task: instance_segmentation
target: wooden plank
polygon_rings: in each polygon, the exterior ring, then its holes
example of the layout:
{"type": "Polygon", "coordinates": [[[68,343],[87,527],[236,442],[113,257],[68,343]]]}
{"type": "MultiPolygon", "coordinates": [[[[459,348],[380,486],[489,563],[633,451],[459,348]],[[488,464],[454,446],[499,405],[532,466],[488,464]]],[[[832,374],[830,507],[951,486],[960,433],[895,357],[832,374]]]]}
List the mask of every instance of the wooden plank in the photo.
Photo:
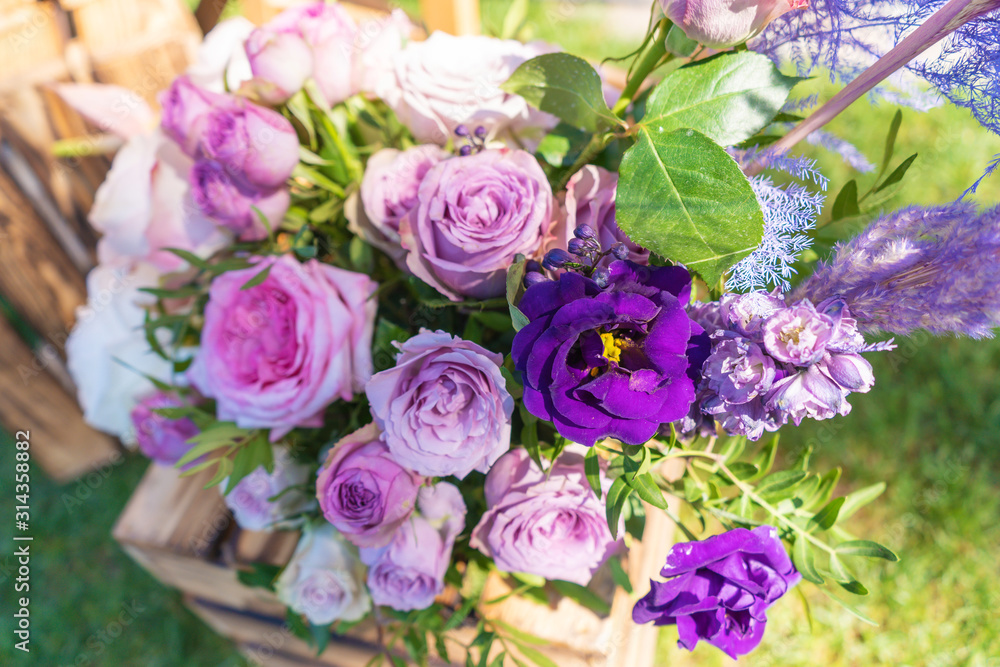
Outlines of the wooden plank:
{"type": "Polygon", "coordinates": [[[478,0],[420,0],[421,15],[428,28],[428,33],[438,30],[457,35],[475,35],[480,33],[481,27],[479,4],[478,0]]]}
{"type": "Polygon", "coordinates": [[[38,360],[5,319],[0,316],[0,393],[4,397],[0,402],[0,422],[12,434],[19,430],[29,430],[32,456],[48,475],[60,482],[69,481],[95,468],[111,464],[123,456],[115,441],[87,426],[75,401],[46,371],[43,361],[38,360]]]}
{"type": "Polygon", "coordinates": [[[44,339],[52,343],[62,352],[70,330],[75,320],[75,308],[87,300],[84,278],[38,216],[18,186],[4,170],[0,169],[0,287],[0,291],[23,318],[44,339]]]}

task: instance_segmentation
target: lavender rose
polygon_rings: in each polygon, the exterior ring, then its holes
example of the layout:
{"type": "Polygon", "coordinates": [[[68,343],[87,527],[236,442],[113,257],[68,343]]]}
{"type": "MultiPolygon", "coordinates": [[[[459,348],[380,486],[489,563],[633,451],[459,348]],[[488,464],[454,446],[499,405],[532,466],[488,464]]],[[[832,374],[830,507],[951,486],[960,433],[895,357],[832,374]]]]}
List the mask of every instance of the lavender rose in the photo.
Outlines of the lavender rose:
{"type": "Polygon", "coordinates": [[[299,143],[297,135],[290,122],[282,114],[235,97],[237,101],[227,108],[214,109],[207,117],[200,146],[206,156],[224,165],[228,173],[246,180],[252,185],[265,190],[275,188],[284,184],[299,161],[299,143]]]}
{"type": "Polygon", "coordinates": [[[216,399],[218,419],[232,421],[244,428],[271,428],[272,441],[298,426],[321,427],[323,410],[338,397],[348,401],[369,380],[372,370],[371,345],[376,305],[370,298],[377,286],[369,277],[310,260],[302,265],[289,255],[262,258],[252,267],[221,274],[211,282],[200,349],[187,375],[203,395],[216,399]],[[269,273],[262,283],[243,290],[246,283],[266,269],[269,273]]]}
{"type": "Polygon", "coordinates": [[[480,299],[495,297],[504,294],[506,272],[517,254],[532,255],[539,249],[549,229],[553,210],[552,191],[544,173],[533,156],[521,150],[485,150],[473,155],[445,160],[428,171],[419,189],[417,206],[400,223],[400,232],[403,246],[408,252],[406,264],[414,274],[453,300],[461,300],[463,296],[480,299]]]}
{"type": "Polygon", "coordinates": [[[279,599],[297,613],[304,615],[314,625],[325,625],[337,620],[352,622],[362,619],[371,609],[371,600],[364,587],[364,566],[359,560],[355,549],[342,538],[331,525],[307,529],[300,540],[293,557],[276,581],[275,589],[279,599]]]}
{"type": "Polygon", "coordinates": [[[668,18],[684,30],[688,37],[712,48],[725,48],[745,42],[758,34],[773,20],[790,11],[808,7],[808,0],[753,0],[747,1],[727,0],[660,0],[661,7],[668,18]]]}
{"type": "Polygon", "coordinates": [[[512,352],[514,363],[523,378],[525,407],[538,418],[550,420],[564,437],[589,446],[608,436],[629,444],[641,444],[653,436],[661,425],[684,417],[695,397],[695,382],[707,352],[707,340],[702,329],[683,309],[690,297],[690,275],[681,267],[644,267],[620,259],[610,264],[605,288],[577,273],[566,272],[557,279],[529,286],[518,306],[531,322],[514,337],[512,352]]]}
{"type": "MultiPolygon", "coordinates": [[[[274,467],[270,474],[262,465],[239,481],[228,494],[223,493],[225,502],[240,527],[247,530],[271,530],[306,509],[311,502],[311,498],[301,489],[289,488],[305,485],[310,476],[311,471],[309,466],[294,461],[285,447],[275,447],[274,452],[274,467]]],[[[226,488],[228,480],[219,486],[220,491],[226,488]]]]}
{"type": "Polygon", "coordinates": [[[354,231],[374,245],[384,251],[397,261],[406,255],[400,244],[399,228],[401,219],[415,207],[418,201],[418,190],[428,170],[452,154],[435,145],[421,145],[402,151],[390,148],[383,149],[375,153],[368,161],[360,187],[360,211],[356,205],[347,207],[348,217],[354,231]]]}
{"type": "Polygon", "coordinates": [[[213,107],[228,108],[233,104],[233,98],[227,95],[208,91],[195,85],[186,74],[175,79],[167,90],[160,95],[160,102],[162,109],[161,126],[165,134],[172,139],[191,157],[197,157],[201,141],[209,115],[213,107]]]}
{"type": "Polygon", "coordinates": [[[554,127],[557,121],[554,117],[534,109],[520,96],[503,92],[500,87],[520,64],[536,56],[556,50],[553,46],[538,42],[526,44],[513,40],[503,40],[482,36],[454,36],[436,31],[426,41],[410,43],[394,57],[392,76],[384,77],[373,92],[385,101],[421,143],[445,145],[458,125],[484,126],[492,137],[508,130],[523,131],[540,136],[543,130],[554,127]]]}
{"type": "Polygon", "coordinates": [[[361,549],[360,554],[362,561],[369,566],[368,586],[375,605],[385,605],[401,611],[407,611],[428,608],[444,587],[444,576],[448,568],[455,539],[464,528],[466,509],[464,500],[456,487],[447,483],[440,483],[434,486],[421,488],[417,502],[419,512],[399,527],[389,545],[380,549],[361,549]]]}
{"type": "Polygon", "coordinates": [[[514,401],[505,388],[505,381],[499,370],[504,357],[442,331],[432,332],[426,330],[402,344],[395,367],[375,374],[366,387],[373,418],[383,432],[382,437],[396,461],[422,475],[433,476],[453,475],[463,480],[473,469],[484,473],[509,448],[514,401]]]}
{"type": "Polygon", "coordinates": [[[677,625],[680,647],[692,651],[699,641],[705,641],[719,648],[734,659],[754,650],[762,639],[766,623],[766,610],[800,580],[774,528],[769,526],[761,526],[752,530],[738,528],[702,541],[674,545],[660,575],[673,578],[666,582],[651,581],[651,591],[634,606],[633,618],[636,623],[653,622],[657,625],[677,625]]]}
{"type": "Polygon", "coordinates": [[[494,560],[500,571],[532,573],[552,580],[562,580],[587,585],[595,572],[621,545],[612,536],[607,524],[605,507],[589,487],[584,471],[583,456],[575,447],[562,452],[547,474],[537,467],[523,448],[511,450],[494,465],[486,479],[485,492],[488,510],[473,531],[470,545],[494,560]]]}
{"type": "Polygon", "coordinates": [[[378,431],[372,423],[340,440],[333,448],[317,479],[317,495],[325,518],[355,544],[364,547],[380,547],[388,544],[397,528],[412,515],[422,478],[396,463],[386,445],[380,441],[378,431]]]}
{"type": "Polygon", "coordinates": [[[200,211],[222,226],[238,234],[241,240],[252,241],[267,238],[269,232],[258,215],[257,210],[266,218],[271,229],[276,229],[281,223],[290,203],[290,195],[285,188],[262,190],[251,185],[242,179],[231,175],[222,164],[215,161],[202,159],[197,161],[189,173],[192,198],[200,211]]]}
{"type": "Polygon", "coordinates": [[[141,452],[157,463],[165,465],[174,465],[192,446],[188,441],[200,432],[198,426],[189,418],[172,419],[153,412],[157,409],[185,407],[185,403],[174,394],[158,390],[144,398],[132,409],[131,418],[138,446],[141,452]]]}

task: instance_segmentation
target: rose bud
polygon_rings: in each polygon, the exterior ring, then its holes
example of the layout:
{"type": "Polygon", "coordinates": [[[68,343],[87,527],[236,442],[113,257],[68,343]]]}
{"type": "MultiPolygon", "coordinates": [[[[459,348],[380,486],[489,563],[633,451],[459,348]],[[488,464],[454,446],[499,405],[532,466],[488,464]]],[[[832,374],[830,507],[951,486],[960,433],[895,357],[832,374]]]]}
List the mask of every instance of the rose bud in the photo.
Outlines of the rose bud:
{"type": "Polygon", "coordinates": [[[251,33],[245,45],[246,52],[254,78],[264,85],[263,96],[268,103],[278,104],[284,102],[302,88],[305,82],[311,75],[314,67],[312,50],[299,34],[271,30],[264,26],[251,33]]]}
{"type": "Polygon", "coordinates": [[[299,161],[299,144],[297,135],[291,123],[280,114],[272,110],[242,100],[238,104],[226,109],[215,110],[208,116],[202,141],[202,147],[206,156],[223,164],[230,173],[245,178],[250,184],[266,189],[277,187],[284,184],[299,161]]]}
{"type": "Polygon", "coordinates": [[[197,157],[200,142],[209,113],[215,110],[230,108],[237,102],[233,96],[209,92],[193,84],[187,75],[176,78],[169,88],[159,96],[162,109],[161,127],[166,134],[180,145],[186,154],[192,157],[197,157]]]}
{"type": "Polygon", "coordinates": [[[773,20],[790,11],[808,7],[809,0],[659,0],[666,16],[683,30],[689,38],[711,48],[726,48],[740,44],[756,36],[773,20]]]}
{"type": "Polygon", "coordinates": [[[289,192],[283,188],[260,190],[229,174],[221,164],[212,160],[198,160],[189,173],[192,198],[200,210],[219,224],[239,234],[241,240],[259,240],[267,237],[268,233],[255,208],[267,219],[272,231],[280,225],[290,202],[289,192]]]}

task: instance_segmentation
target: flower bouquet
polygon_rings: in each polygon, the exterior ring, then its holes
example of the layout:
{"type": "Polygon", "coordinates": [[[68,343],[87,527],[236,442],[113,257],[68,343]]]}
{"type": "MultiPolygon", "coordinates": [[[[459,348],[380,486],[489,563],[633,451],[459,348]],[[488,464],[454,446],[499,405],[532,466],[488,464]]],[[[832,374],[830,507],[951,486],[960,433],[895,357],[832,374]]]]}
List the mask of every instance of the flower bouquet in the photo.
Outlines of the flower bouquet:
{"type": "MultiPolygon", "coordinates": [[[[754,2],[738,9],[723,0],[654,3],[646,38],[630,57],[622,90],[607,84],[600,69],[547,43],[435,33],[423,40],[402,12],[358,23],[338,4],[297,5],[258,29],[236,19],[208,34],[198,63],[161,95],[162,118],[154,129],[116,123],[126,141],[96,199],[90,220],[102,234],[87,307],[67,344],[87,420],[188,475],[208,469],[240,526],[252,530],[301,529],[302,538],[288,566],[265,577],[305,636],[321,639],[370,617],[379,624],[390,662],[403,650],[416,664],[447,653],[446,634],[463,623],[474,628],[467,664],[552,664],[530,634],[482,614],[486,575],[499,572],[517,595],[545,601],[552,590],[598,610],[606,603],[588,587],[599,571],[632,594],[621,560],[651,512],[666,512],[686,539],[671,548],[659,579],[635,592],[634,622],[676,626],[684,649],[705,641],[736,659],[762,642],[769,608],[806,579],[859,616],[849,597],[868,593],[854,573],[857,558],[898,559],[892,550],[851,534],[842,523],[885,489],[884,483],[838,496],[839,470],[813,471],[808,448],[779,458],[775,432],[790,422],[848,415],[850,394],[869,392],[875,380],[865,353],[891,353],[893,342],[872,336],[916,331],[986,337],[997,324],[1000,283],[989,269],[998,251],[997,210],[981,213],[968,203],[878,215],[878,202],[913,162],[894,160],[895,121],[881,166],[867,194],[853,180],[841,187],[827,223],[850,219],[868,227],[837,246],[811,249],[828,183],[812,162],[787,151],[868,90],[899,91],[901,75],[922,76],[996,128],[995,97],[963,98],[959,57],[899,69],[939,40],[954,49],[996,36],[996,3],[953,0],[935,13],[895,8],[918,29],[875,37],[865,50],[857,28],[876,20],[850,3],[754,2]],[[792,128],[814,101],[792,97],[799,78],[778,70],[791,57],[802,70],[823,65],[843,74],[867,57],[871,65],[839,94],[792,128]],[[829,44],[804,28],[833,21],[829,44]]],[[[62,91],[86,112],[114,97],[62,91]]]]}

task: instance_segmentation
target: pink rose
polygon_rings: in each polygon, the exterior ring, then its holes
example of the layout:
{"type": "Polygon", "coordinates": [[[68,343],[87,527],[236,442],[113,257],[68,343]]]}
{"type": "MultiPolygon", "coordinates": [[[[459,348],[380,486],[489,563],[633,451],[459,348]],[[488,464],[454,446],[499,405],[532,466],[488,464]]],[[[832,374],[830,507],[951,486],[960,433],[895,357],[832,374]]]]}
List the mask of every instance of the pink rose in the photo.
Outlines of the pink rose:
{"type": "Polygon", "coordinates": [[[176,271],[184,267],[186,262],[163,248],[174,247],[189,251],[201,257],[209,256],[229,243],[227,235],[212,221],[200,212],[193,202],[187,177],[193,163],[173,142],[166,139],[160,131],[134,135],[117,153],[105,180],[98,189],[88,218],[92,226],[103,235],[97,246],[100,263],[113,266],[128,265],[137,262],[149,262],[162,272],[176,271]]]}
{"type": "Polygon", "coordinates": [[[441,162],[428,171],[419,189],[417,206],[401,221],[400,232],[403,246],[408,252],[406,263],[412,273],[457,302],[464,297],[484,299],[504,294],[506,271],[518,253],[531,257],[538,251],[549,229],[553,211],[553,198],[548,180],[535,158],[523,150],[483,150],[470,156],[453,158],[441,162]]]}
{"type": "Polygon", "coordinates": [[[618,242],[624,243],[629,250],[629,260],[642,265],[648,265],[649,251],[635,244],[617,225],[615,217],[615,204],[618,175],[595,165],[586,165],[568,181],[565,197],[565,216],[555,227],[553,240],[545,249],[558,248],[566,249],[576,227],[580,225],[587,225],[596,232],[596,241],[605,250],[609,250],[618,242]]]}
{"type": "Polygon", "coordinates": [[[411,516],[423,478],[402,467],[392,456],[385,444],[381,442],[377,428],[372,423],[340,440],[332,449],[317,478],[317,495],[324,517],[355,545],[366,547],[382,547],[390,542],[395,531],[411,516]]]}
{"type": "Polygon", "coordinates": [[[383,149],[375,153],[368,161],[360,187],[361,211],[349,208],[348,216],[353,229],[366,240],[395,259],[400,259],[406,254],[400,244],[399,228],[401,219],[417,204],[419,187],[425,175],[434,165],[452,156],[446,150],[432,144],[413,147],[402,151],[390,148],[383,149]]]}
{"type": "Polygon", "coordinates": [[[361,391],[372,374],[371,342],[377,302],[369,298],[378,286],[369,277],[310,260],[302,265],[290,255],[261,258],[253,267],[221,274],[211,283],[200,349],[187,375],[203,395],[216,399],[218,419],[235,422],[242,428],[271,428],[272,442],[294,428],[322,426],[322,411],[338,397],[350,401],[355,391],[361,391]],[[269,272],[264,282],[245,290],[243,285],[269,267],[269,272]]]}
{"type": "Polygon", "coordinates": [[[268,230],[259,217],[257,210],[267,219],[271,230],[278,229],[290,204],[290,195],[286,188],[261,189],[247,183],[244,179],[231,175],[222,164],[213,160],[202,159],[197,161],[189,173],[189,178],[193,200],[200,211],[220,225],[236,233],[241,240],[252,241],[267,238],[268,230]]]}
{"type": "Polygon", "coordinates": [[[661,7],[668,18],[681,28],[689,38],[711,48],[726,48],[745,42],[758,34],[772,21],[787,12],[808,7],[809,0],[660,0],[661,7]]]}
{"type": "Polygon", "coordinates": [[[502,91],[500,87],[519,65],[533,57],[557,50],[553,46],[540,42],[526,44],[513,40],[504,40],[483,36],[454,36],[436,31],[426,41],[410,43],[394,57],[393,76],[383,78],[374,92],[386,102],[420,142],[445,145],[458,125],[484,126],[492,137],[507,131],[534,130],[536,135],[556,125],[557,119],[529,106],[523,98],[502,91]]]}
{"type": "Polygon", "coordinates": [[[140,400],[130,414],[139,450],[155,462],[164,465],[174,465],[194,446],[187,441],[200,433],[200,429],[190,418],[174,419],[155,413],[156,409],[185,407],[187,404],[174,394],[158,390],[140,400]]]}

